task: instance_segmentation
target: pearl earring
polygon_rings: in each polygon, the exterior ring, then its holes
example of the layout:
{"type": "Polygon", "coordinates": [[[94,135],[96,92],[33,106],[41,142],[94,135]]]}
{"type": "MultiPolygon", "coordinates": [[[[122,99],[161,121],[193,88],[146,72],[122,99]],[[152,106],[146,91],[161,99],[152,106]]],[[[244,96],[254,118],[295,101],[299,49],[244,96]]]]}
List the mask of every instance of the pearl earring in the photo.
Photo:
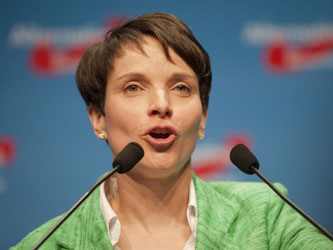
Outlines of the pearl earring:
{"type": "Polygon", "coordinates": [[[205,136],[203,134],[199,134],[198,137],[199,140],[204,140],[205,136]]]}
{"type": "Polygon", "coordinates": [[[98,133],[98,138],[102,140],[105,140],[106,137],[104,133],[103,132],[99,132],[101,133],[98,133]]]}

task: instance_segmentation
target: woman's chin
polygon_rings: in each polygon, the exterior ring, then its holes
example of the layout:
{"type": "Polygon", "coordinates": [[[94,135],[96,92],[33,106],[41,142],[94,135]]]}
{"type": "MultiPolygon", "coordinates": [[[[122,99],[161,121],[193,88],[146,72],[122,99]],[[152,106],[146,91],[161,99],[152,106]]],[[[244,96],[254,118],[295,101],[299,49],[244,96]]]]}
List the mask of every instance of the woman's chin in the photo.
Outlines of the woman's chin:
{"type": "Polygon", "coordinates": [[[149,176],[161,177],[165,177],[176,174],[181,172],[189,165],[188,162],[190,161],[185,161],[182,165],[181,163],[180,165],[178,161],[171,161],[173,160],[169,158],[167,159],[159,159],[157,162],[156,160],[152,161],[148,161],[145,159],[142,161],[134,168],[136,173],[140,172],[140,175],[149,176]]]}

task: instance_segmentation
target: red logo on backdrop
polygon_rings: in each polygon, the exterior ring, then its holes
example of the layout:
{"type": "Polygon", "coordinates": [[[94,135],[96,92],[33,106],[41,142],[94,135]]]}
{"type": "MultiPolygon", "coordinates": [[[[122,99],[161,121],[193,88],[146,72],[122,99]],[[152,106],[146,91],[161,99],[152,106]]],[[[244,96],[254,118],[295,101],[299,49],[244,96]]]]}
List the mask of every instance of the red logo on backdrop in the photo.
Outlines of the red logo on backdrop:
{"type": "Polygon", "coordinates": [[[103,27],[85,26],[74,28],[64,27],[66,28],[43,28],[33,24],[16,24],[9,35],[9,41],[12,47],[28,47],[30,51],[28,58],[28,63],[29,67],[33,73],[39,76],[49,76],[62,75],[74,71],[85,50],[92,44],[99,41],[108,30],[117,28],[125,22],[129,18],[125,17],[111,17],[103,27]]]}
{"type": "Polygon", "coordinates": [[[230,134],[219,146],[213,145],[208,145],[200,147],[194,154],[192,161],[192,167],[196,174],[200,177],[204,179],[208,180],[219,174],[220,174],[228,170],[231,165],[230,156],[230,152],[233,147],[238,144],[243,144],[250,148],[251,148],[252,144],[249,136],[239,133],[235,134],[230,134]]]}
{"type": "Polygon", "coordinates": [[[333,24],[320,22],[307,24],[286,24],[282,25],[272,24],[265,22],[252,22],[246,24],[242,32],[242,38],[250,45],[259,46],[263,47],[263,63],[271,72],[280,73],[288,73],[319,68],[333,68],[333,24]]]}
{"type": "Polygon", "coordinates": [[[290,72],[309,68],[313,65],[319,64],[326,61],[332,57],[333,47],[333,37],[330,39],[319,39],[302,44],[296,45],[288,44],[288,42],[278,41],[272,42],[268,44],[264,53],[264,62],[266,66],[270,69],[275,71],[286,72],[290,72]]]}
{"type": "Polygon", "coordinates": [[[13,165],[15,160],[16,148],[16,144],[14,138],[6,136],[0,136],[0,168],[3,167],[9,167],[13,165]]]}

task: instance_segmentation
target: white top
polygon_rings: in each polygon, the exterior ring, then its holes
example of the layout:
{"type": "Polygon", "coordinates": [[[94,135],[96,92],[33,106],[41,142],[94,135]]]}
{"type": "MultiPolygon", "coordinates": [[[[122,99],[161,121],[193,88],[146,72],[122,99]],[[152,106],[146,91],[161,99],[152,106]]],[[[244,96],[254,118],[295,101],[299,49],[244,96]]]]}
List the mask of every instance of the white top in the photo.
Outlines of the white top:
{"type": "MultiPolygon", "coordinates": [[[[103,217],[108,231],[108,235],[111,243],[114,247],[115,250],[120,250],[120,248],[116,246],[119,240],[121,231],[121,225],[119,220],[116,214],[109,203],[106,197],[104,188],[105,188],[104,182],[102,182],[100,190],[100,197],[99,201],[103,217]]],[[[189,197],[189,201],[187,209],[187,220],[192,232],[192,233],[185,245],[184,250],[195,250],[195,244],[197,228],[197,205],[194,185],[193,180],[191,180],[190,187],[189,197]]],[[[117,180],[115,176],[112,176],[109,183],[111,184],[107,187],[111,190],[110,191],[111,198],[115,197],[118,191],[117,180]]]]}

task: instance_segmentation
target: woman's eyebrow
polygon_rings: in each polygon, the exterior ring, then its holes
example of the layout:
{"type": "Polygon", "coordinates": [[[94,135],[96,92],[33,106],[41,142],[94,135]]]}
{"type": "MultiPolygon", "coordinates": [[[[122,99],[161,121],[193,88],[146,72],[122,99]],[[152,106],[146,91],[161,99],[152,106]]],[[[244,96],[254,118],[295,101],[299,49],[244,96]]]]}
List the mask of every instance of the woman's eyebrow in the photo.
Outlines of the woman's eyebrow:
{"type": "MultiPolygon", "coordinates": [[[[171,74],[168,80],[169,81],[176,81],[190,79],[188,80],[193,80],[197,81],[197,77],[194,75],[188,73],[182,72],[177,72],[179,73],[175,73],[171,74]]],[[[147,77],[142,73],[136,72],[130,72],[120,76],[117,78],[115,79],[118,81],[129,78],[144,79],[147,77]]]]}
{"type": "Polygon", "coordinates": [[[197,77],[194,75],[186,73],[175,73],[171,75],[169,79],[171,81],[184,80],[188,79],[189,80],[193,80],[197,81],[197,77]]]}
{"type": "Polygon", "coordinates": [[[137,78],[141,79],[145,78],[144,74],[135,72],[129,72],[131,73],[127,73],[122,75],[115,79],[118,81],[121,80],[128,78],[137,78]]]}

